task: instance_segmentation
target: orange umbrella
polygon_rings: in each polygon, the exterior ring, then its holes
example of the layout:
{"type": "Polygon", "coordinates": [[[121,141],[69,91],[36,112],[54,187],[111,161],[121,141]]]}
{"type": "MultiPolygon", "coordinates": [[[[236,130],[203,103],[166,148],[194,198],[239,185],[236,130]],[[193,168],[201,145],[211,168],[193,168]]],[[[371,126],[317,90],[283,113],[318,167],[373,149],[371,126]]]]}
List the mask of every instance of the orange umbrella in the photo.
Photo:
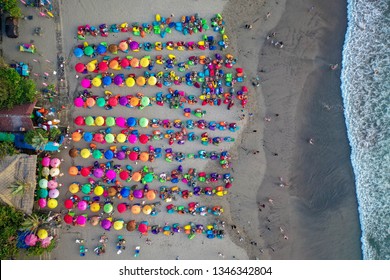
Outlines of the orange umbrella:
{"type": "Polygon", "coordinates": [[[138,106],[140,100],[138,100],[140,99],[136,97],[132,97],[130,100],[130,104],[133,108],[134,107],[138,106]]]}
{"type": "Polygon", "coordinates": [[[72,140],[76,142],[80,141],[82,137],[81,133],[76,131],[72,133],[72,140]]]}
{"type": "Polygon", "coordinates": [[[143,213],[147,215],[149,215],[151,213],[152,209],[153,208],[149,205],[145,205],[142,210],[143,213]]]}
{"type": "Polygon", "coordinates": [[[124,51],[128,50],[128,45],[126,41],[121,41],[123,42],[120,42],[118,47],[121,51],[126,52],[124,51]]]}
{"type": "Polygon", "coordinates": [[[138,86],[144,86],[146,82],[146,81],[145,77],[141,76],[139,76],[138,78],[137,76],[136,82],[138,86]]]}
{"type": "Polygon", "coordinates": [[[68,171],[69,175],[74,176],[76,176],[78,174],[78,170],[77,167],[73,166],[71,166],[68,171]]]}
{"type": "Polygon", "coordinates": [[[139,158],[141,161],[146,162],[149,160],[149,154],[146,152],[141,152],[139,158]]]}
{"type": "Polygon", "coordinates": [[[135,58],[132,58],[130,62],[131,67],[135,68],[139,67],[139,61],[140,63],[139,59],[135,58]]]}
{"type": "Polygon", "coordinates": [[[154,190],[148,190],[146,194],[146,198],[149,200],[154,200],[156,196],[156,194],[154,190]]]}
{"type": "Polygon", "coordinates": [[[139,182],[141,180],[141,176],[142,177],[140,172],[135,172],[134,174],[133,172],[132,179],[133,180],[137,182],[139,182]]]}
{"type": "Polygon", "coordinates": [[[94,106],[96,102],[94,98],[90,97],[91,98],[87,98],[86,103],[87,106],[89,107],[93,107],[94,106]]]}
{"type": "Polygon", "coordinates": [[[109,64],[109,68],[111,69],[118,70],[119,66],[119,64],[117,60],[111,60],[109,64]]]}
{"type": "Polygon", "coordinates": [[[141,207],[138,205],[133,205],[131,208],[131,212],[134,214],[139,214],[141,211],[141,207]]]}

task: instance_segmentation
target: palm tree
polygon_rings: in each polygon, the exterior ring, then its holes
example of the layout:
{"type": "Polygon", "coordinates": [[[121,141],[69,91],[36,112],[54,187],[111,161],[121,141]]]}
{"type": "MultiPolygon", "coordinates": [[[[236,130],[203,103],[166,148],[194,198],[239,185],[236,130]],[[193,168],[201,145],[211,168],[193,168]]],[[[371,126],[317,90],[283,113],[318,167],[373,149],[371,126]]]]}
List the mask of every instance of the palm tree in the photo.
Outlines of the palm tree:
{"type": "Polygon", "coordinates": [[[43,150],[43,149],[48,142],[48,139],[42,136],[42,135],[38,133],[32,138],[31,145],[37,150],[43,150]]]}
{"type": "Polygon", "coordinates": [[[11,195],[13,196],[17,196],[18,195],[23,196],[27,190],[28,191],[31,187],[31,183],[20,181],[15,181],[15,182],[11,184],[8,188],[12,189],[11,195]]]}
{"type": "Polygon", "coordinates": [[[39,227],[43,224],[44,220],[38,215],[34,213],[32,214],[27,216],[27,218],[22,222],[21,227],[22,230],[29,231],[35,234],[39,227]]]}

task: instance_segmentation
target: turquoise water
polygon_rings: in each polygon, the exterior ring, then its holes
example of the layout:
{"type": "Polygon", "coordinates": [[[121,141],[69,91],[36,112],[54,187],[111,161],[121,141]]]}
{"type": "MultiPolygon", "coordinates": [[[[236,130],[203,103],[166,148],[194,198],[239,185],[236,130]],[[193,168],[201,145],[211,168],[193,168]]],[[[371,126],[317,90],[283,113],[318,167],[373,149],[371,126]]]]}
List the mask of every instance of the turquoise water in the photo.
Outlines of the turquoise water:
{"type": "Polygon", "coordinates": [[[356,189],[359,207],[359,213],[362,230],[362,249],[364,259],[390,259],[390,109],[390,4],[390,0],[348,0],[348,25],[343,52],[342,72],[341,77],[342,82],[341,86],[345,110],[345,114],[348,136],[352,151],[351,158],[356,180],[356,189]]]}

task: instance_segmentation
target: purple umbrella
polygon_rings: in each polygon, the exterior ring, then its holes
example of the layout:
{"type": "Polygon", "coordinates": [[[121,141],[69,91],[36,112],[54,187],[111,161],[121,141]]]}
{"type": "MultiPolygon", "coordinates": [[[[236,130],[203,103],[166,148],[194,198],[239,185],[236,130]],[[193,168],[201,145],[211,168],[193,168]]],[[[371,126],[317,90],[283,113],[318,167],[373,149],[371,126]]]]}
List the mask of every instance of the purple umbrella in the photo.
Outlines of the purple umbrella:
{"type": "Polygon", "coordinates": [[[49,197],[52,198],[57,198],[59,195],[60,194],[58,189],[53,189],[49,191],[49,197]]]}
{"type": "Polygon", "coordinates": [[[112,180],[116,178],[116,174],[114,170],[108,170],[106,173],[106,177],[110,180],[112,180]]]}
{"type": "Polygon", "coordinates": [[[74,101],[74,105],[77,107],[83,107],[84,103],[84,101],[81,97],[77,97],[74,101]]]}
{"type": "Polygon", "coordinates": [[[103,221],[102,219],[101,225],[103,229],[108,230],[111,228],[112,224],[110,220],[106,219],[104,219],[103,221]]]}
{"type": "Polygon", "coordinates": [[[104,173],[102,169],[100,168],[96,168],[98,169],[95,169],[93,173],[96,178],[100,178],[102,177],[104,173]]]}
{"type": "Polygon", "coordinates": [[[117,85],[121,85],[123,82],[123,78],[119,75],[118,75],[114,77],[114,83],[117,85]]]}
{"type": "Polygon", "coordinates": [[[140,199],[144,197],[144,193],[143,190],[135,190],[134,189],[133,194],[135,198],[140,199]]]}
{"type": "Polygon", "coordinates": [[[118,160],[122,160],[125,159],[126,155],[127,154],[123,151],[119,151],[117,154],[117,158],[118,160]]]}
{"type": "Polygon", "coordinates": [[[130,46],[129,44],[131,50],[135,50],[139,48],[139,43],[135,41],[130,42],[130,46]]]}
{"type": "Polygon", "coordinates": [[[128,104],[128,100],[127,97],[123,96],[119,98],[119,102],[121,106],[126,106],[128,104]]]}
{"type": "Polygon", "coordinates": [[[126,122],[125,118],[121,117],[118,117],[114,120],[116,121],[116,125],[120,127],[126,127],[126,122]]]}
{"type": "Polygon", "coordinates": [[[88,79],[84,78],[81,82],[81,86],[84,88],[91,88],[91,81],[88,79]]]}

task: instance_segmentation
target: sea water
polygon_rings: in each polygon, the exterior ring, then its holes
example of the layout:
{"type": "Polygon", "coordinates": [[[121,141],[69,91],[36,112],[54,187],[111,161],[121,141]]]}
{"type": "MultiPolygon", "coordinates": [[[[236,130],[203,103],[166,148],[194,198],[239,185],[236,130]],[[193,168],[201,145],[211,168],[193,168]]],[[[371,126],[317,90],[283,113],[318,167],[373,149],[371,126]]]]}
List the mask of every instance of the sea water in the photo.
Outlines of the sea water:
{"type": "Polygon", "coordinates": [[[348,25],[343,52],[342,72],[341,76],[344,107],[348,136],[351,147],[351,158],[356,180],[356,190],[359,208],[359,214],[362,231],[362,249],[364,259],[390,259],[390,105],[390,0],[348,0],[348,25]]]}

